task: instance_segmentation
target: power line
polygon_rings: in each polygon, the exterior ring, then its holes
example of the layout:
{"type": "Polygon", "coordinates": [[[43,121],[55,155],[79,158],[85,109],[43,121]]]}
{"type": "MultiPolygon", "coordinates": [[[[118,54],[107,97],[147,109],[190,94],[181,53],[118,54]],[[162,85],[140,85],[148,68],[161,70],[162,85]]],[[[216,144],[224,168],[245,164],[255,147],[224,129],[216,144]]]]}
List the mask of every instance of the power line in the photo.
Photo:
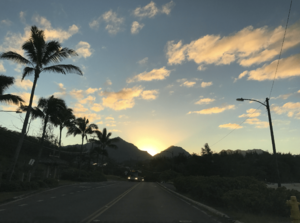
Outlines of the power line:
{"type": "Polygon", "coordinates": [[[282,43],[280,52],[277,62],[277,64],[275,72],[274,77],[271,88],[269,96],[270,99],[273,88],[275,80],[276,77],[279,64],[279,62],[281,58],[282,51],[285,39],[287,29],[288,25],[288,23],[290,15],[292,4],[292,0],[291,0],[290,5],[289,11],[286,24],[285,30],[282,43]]]}
{"type": "MultiPolygon", "coordinates": [[[[244,123],[248,118],[246,118],[246,119],[242,121],[242,122],[238,124],[238,126],[232,130],[227,134],[215,143],[210,146],[213,146],[221,141],[229,135],[234,131],[237,129],[238,129],[238,127],[244,123]]],[[[258,110],[262,105],[261,105],[252,112],[249,114],[252,114],[258,110]]]]}

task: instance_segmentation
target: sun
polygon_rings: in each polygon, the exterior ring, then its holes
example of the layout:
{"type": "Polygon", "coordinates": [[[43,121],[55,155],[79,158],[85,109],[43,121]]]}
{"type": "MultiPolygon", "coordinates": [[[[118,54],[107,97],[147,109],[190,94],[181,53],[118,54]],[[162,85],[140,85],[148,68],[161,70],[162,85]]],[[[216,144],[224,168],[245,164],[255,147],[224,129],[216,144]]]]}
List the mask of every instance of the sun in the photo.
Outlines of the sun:
{"type": "Polygon", "coordinates": [[[151,155],[153,156],[158,153],[156,148],[153,147],[149,145],[148,146],[144,146],[140,148],[141,150],[146,151],[151,155]]]}

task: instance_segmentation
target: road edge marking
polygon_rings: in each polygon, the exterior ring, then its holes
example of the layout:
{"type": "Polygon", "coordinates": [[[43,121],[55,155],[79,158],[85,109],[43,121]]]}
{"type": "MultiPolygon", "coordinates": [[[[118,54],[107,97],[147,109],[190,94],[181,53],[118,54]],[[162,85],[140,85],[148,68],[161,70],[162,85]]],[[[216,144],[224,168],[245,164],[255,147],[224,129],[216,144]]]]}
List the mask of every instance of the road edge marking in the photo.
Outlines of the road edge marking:
{"type": "Polygon", "coordinates": [[[139,185],[141,184],[139,183],[134,186],[130,188],[116,198],[111,201],[87,217],[81,221],[79,222],[82,223],[89,223],[96,218],[106,211],[120,200],[129,193],[135,188],[139,185]]]}

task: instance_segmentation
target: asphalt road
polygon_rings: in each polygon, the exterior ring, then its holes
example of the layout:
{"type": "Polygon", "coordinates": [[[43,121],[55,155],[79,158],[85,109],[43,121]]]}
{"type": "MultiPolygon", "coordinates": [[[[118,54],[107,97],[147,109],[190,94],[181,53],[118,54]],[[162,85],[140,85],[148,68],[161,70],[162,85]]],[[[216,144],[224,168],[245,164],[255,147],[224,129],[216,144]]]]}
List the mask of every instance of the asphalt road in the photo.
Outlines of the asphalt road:
{"type": "Polygon", "coordinates": [[[196,222],[203,223],[215,223],[220,222],[207,214],[199,208],[192,205],[166,190],[157,184],[144,182],[138,183],[133,182],[109,181],[110,182],[90,183],[85,183],[61,187],[37,194],[31,196],[27,198],[2,205],[0,205],[0,223],[26,222],[31,223],[62,223],[115,222],[169,222],[192,223],[196,222]]]}

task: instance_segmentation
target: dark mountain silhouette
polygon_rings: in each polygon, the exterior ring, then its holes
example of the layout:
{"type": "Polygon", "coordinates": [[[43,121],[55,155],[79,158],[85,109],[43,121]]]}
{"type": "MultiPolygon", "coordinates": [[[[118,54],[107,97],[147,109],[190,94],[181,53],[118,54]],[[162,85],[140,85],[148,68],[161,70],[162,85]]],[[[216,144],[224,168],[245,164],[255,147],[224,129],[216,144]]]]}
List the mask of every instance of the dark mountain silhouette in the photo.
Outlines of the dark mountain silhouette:
{"type": "MultiPolygon", "coordinates": [[[[118,146],[118,149],[106,148],[109,158],[110,158],[118,162],[122,162],[128,160],[142,160],[151,159],[152,157],[148,152],[144,151],[138,149],[134,144],[126,142],[126,141],[119,137],[116,138],[119,138],[119,142],[118,142],[114,144],[118,146]]],[[[89,152],[93,145],[95,147],[98,145],[94,143],[94,145],[90,142],[85,144],[84,145],[84,153],[89,152]]],[[[77,144],[75,145],[71,145],[73,146],[72,147],[76,146],[78,149],[82,145],[77,144]]],[[[71,146],[65,146],[64,148],[66,149],[71,146]]]]}
{"type": "Polygon", "coordinates": [[[187,155],[185,156],[190,156],[190,153],[189,153],[181,147],[175,146],[170,146],[170,147],[157,154],[154,156],[153,156],[154,158],[161,157],[167,157],[178,156],[180,154],[187,155]]]}
{"type": "Polygon", "coordinates": [[[224,150],[220,151],[220,153],[225,152],[228,154],[238,153],[243,155],[244,157],[246,154],[247,153],[257,153],[259,155],[263,153],[267,153],[268,152],[260,149],[241,150],[237,149],[239,150],[224,150]]]}

